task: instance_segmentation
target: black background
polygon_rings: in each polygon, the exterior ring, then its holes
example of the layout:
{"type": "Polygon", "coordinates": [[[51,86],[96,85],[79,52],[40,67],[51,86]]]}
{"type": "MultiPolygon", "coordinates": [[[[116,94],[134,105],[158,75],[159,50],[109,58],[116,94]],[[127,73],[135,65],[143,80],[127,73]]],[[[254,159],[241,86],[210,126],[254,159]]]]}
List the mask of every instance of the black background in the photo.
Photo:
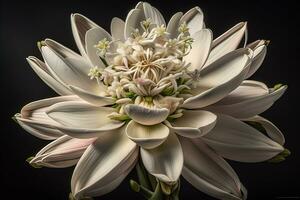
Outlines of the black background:
{"type": "MultiPolygon", "coordinates": [[[[26,0],[21,2],[13,1],[1,1],[0,21],[1,91],[1,162],[0,166],[1,176],[1,200],[8,194],[8,199],[66,199],[70,189],[71,168],[63,169],[34,169],[24,162],[26,158],[33,155],[47,143],[28,134],[12,121],[11,117],[20,110],[22,106],[32,101],[57,95],[43,83],[26,62],[25,57],[32,55],[41,57],[36,46],[36,42],[48,37],[64,44],[72,49],[77,50],[72,37],[70,22],[70,14],[76,12],[82,13],[109,31],[110,19],[116,16],[125,19],[127,12],[136,5],[136,1],[115,0],[101,1],[81,1],[77,0],[69,1],[42,1],[34,3],[26,0]]],[[[239,175],[241,180],[248,190],[250,199],[281,199],[300,196],[299,183],[299,135],[297,111],[298,85],[297,74],[299,51],[297,40],[297,12],[292,16],[292,5],[287,1],[194,1],[190,0],[180,1],[149,1],[155,6],[159,8],[168,21],[172,14],[179,11],[185,11],[197,5],[201,7],[205,14],[206,26],[213,30],[215,37],[240,21],[248,21],[249,33],[249,42],[259,39],[267,39],[271,40],[268,50],[268,54],[263,65],[252,78],[264,82],[270,86],[280,82],[290,85],[287,93],[270,109],[262,114],[279,126],[286,136],[286,147],[292,151],[292,155],[285,161],[279,164],[259,163],[253,164],[230,162],[239,175]]],[[[128,178],[113,192],[98,199],[139,199],[140,197],[129,189],[128,178]]],[[[212,199],[190,186],[187,182],[183,181],[181,199],[212,199]]]]}

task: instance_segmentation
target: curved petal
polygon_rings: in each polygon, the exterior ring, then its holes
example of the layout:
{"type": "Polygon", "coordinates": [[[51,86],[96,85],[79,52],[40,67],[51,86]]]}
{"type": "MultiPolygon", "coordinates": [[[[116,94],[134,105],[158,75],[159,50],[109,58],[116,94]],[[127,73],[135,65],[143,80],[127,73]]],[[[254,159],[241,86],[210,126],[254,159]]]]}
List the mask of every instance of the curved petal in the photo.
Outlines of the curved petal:
{"type": "Polygon", "coordinates": [[[52,106],[47,110],[47,115],[59,124],[59,125],[54,126],[62,132],[72,137],[79,138],[88,138],[97,137],[107,133],[111,130],[119,129],[124,123],[116,120],[112,120],[107,116],[116,110],[114,108],[106,107],[96,107],[91,105],[84,102],[78,102],[74,101],[74,102],[59,103],[52,106]]]}
{"type": "Polygon", "coordinates": [[[183,58],[186,62],[191,64],[189,68],[191,70],[201,70],[202,67],[205,63],[208,57],[210,50],[212,39],[212,34],[211,30],[207,29],[203,29],[193,34],[192,37],[194,40],[193,44],[192,42],[192,47],[190,52],[183,58]]]}
{"type": "Polygon", "coordinates": [[[184,156],[184,166],[182,172],[183,177],[196,188],[201,191],[205,193],[218,199],[222,199],[239,200],[247,198],[243,194],[247,193],[241,183],[237,175],[227,162],[218,155],[210,148],[203,142],[200,139],[195,141],[185,138],[180,138],[184,156]]]}
{"type": "Polygon", "coordinates": [[[77,54],[70,50],[55,42],[48,39],[44,41],[46,45],[41,47],[41,51],[44,59],[48,67],[48,69],[56,80],[58,80],[66,85],[74,85],[82,88],[88,91],[93,92],[97,91],[99,89],[96,81],[90,79],[88,75],[90,68],[90,66],[87,61],[77,54]]]}
{"type": "Polygon", "coordinates": [[[232,51],[236,49],[239,45],[242,39],[246,32],[247,27],[247,23],[245,22],[241,22],[236,25],[217,38],[212,42],[212,49],[209,56],[205,66],[207,66],[214,62],[223,56],[232,51]]]}
{"type": "Polygon", "coordinates": [[[29,162],[31,163],[38,164],[36,165],[54,168],[63,168],[72,166],[76,164],[86,149],[92,142],[96,140],[95,138],[89,139],[78,139],[70,137],[71,136],[64,135],[54,141],[50,143],[37,153],[36,156],[29,162]]]}
{"type": "Polygon", "coordinates": [[[64,96],[60,97],[57,97],[45,99],[29,103],[22,108],[20,116],[16,116],[16,119],[21,127],[25,129],[28,132],[37,137],[41,139],[50,140],[56,139],[64,134],[59,131],[52,125],[56,125],[56,122],[47,116],[46,111],[50,106],[60,102],[73,101],[78,100],[78,97],[74,96],[64,96]]]}
{"type": "Polygon", "coordinates": [[[47,68],[46,64],[37,58],[32,56],[29,57],[25,59],[27,60],[27,61],[32,68],[43,81],[51,88],[57,93],[60,95],[69,95],[73,93],[65,86],[65,85],[58,81],[53,77],[51,75],[47,68]]]}
{"type": "Polygon", "coordinates": [[[246,121],[251,121],[256,122],[262,125],[262,126],[266,131],[267,135],[273,140],[279,144],[283,146],[285,143],[285,138],[281,131],[271,122],[268,120],[260,116],[256,116],[251,118],[246,119],[246,121]]]}
{"type": "Polygon", "coordinates": [[[162,15],[156,8],[152,6],[148,3],[144,2],[143,4],[144,14],[146,19],[150,18],[153,23],[159,26],[164,25],[166,25],[166,23],[162,15]]]}
{"type": "Polygon", "coordinates": [[[92,65],[93,66],[97,66],[100,68],[105,68],[105,66],[99,57],[98,53],[97,55],[97,50],[94,46],[100,41],[105,38],[109,41],[113,40],[112,39],[109,33],[102,28],[100,27],[96,27],[98,28],[93,28],[87,31],[85,35],[85,46],[87,55],[92,65]]]}
{"type": "Polygon", "coordinates": [[[247,65],[248,67],[251,62],[248,49],[239,49],[228,54],[212,64],[201,71],[201,76],[197,84],[196,88],[192,89],[192,93],[196,95],[185,100],[182,106],[185,108],[201,108],[212,104],[220,100],[226,96],[237,87],[241,84],[248,70],[247,65]]]}
{"type": "Polygon", "coordinates": [[[138,156],[138,149],[135,143],[128,139],[124,133],[124,129],[120,129],[113,134],[107,134],[102,136],[89,146],[79,161],[74,171],[71,182],[71,186],[72,192],[76,199],[80,199],[82,197],[106,194],[116,188],[121,183],[120,177],[125,178],[135,164],[138,156]]]}
{"type": "Polygon", "coordinates": [[[259,68],[262,64],[265,58],[267,51],[267,45],[266,47],[267,42],[262,40],[262,41],[258,43],[258,46],[254,47],[253,50],[253,59],[251,64],[249,68],[249,70],[245,78],[247,79],[248,78],[254,74],[259,68]]]}
{"type": "Polygon", "coordinates": [[[140,146],[146,149],[152,149],[162,144],[167,138],[169,134],[169,130],[168,127],[162,124],[158,124],[150,126],[141,125],[141,124],[134,122],[136,121],[131,120],[127,126],[125,131],[126,133],[129,138],[140,146]]]}
{"type": "Polygon", "coordinates": [[[198,6],[191,9],[183,15],[180,21],[181,23],[186,22],[189,29],[190,36],[197,32],[204,28],[205,27],[204,22],[204,15],[201,9],[198,6]]]}
{"type": "Polygon", "coordinates": [[[153,109],[142,106],[131,104],[127,105],[126,105],[124,109],[127,115],[133,120],[141,124],[146,125],[153,125],[158,124],[162,122],[167,118],[169,114],[169,110],[165,108],[153,108],[153,109]]]}
{"type": "Polygon", "coordinates": [[[183,112],[183,116],[179,118],[178,118],[171,122],[165,121],[166,125],[172,130],[178,134],[184,137],[194,138],[201,137],[206,134],[213,129],[216,123],[217,117],[216,115],[210,112],[201,110],[184,110],[183,112]]]}
{"type": "Polygon", "coordinates": [[[170,133],[170,134],[166,141],[161,145],[154,149],[145,149],[141,148],[141,157],[144,165],[148,172],[156,177],[160,180],[166,183],[171,183],[176,182],[179,178],[182,170],[183,162],[183,155],[181,146],[177,137],[175,134],[170,133]]]}
{"type": "Polygon", "coordinates": [[[86,51],[85,36],[87,31],[93,28],[95,28],[99,27],[98,25],[86,17],[80,14],[76,13],[75,14],[71,14],[71,25],[74,38],[80,52],[83,56],[87,57],[86,51]]]}
{"type": "Polygon", "coordinates": [[[263,83],[252,81],[244,81],[243,84],[225,98],[218,102],[204,109],[214,112],[226,114],[232,116],[236,118],[243,119],[249,118],[259,114],[265,111],[271,107],[274,103],[277,100],[283,95],[287,88],[287,85],[283,86],[276,90],[272,89],[267,89],[263,83]]]}
{"type": "Polygon", "coordinates": [[[69,86],[69,87],[72,91],[72,92],[78,96],[82,99],[96,106],[103,106],[110,105],[114,104],[115,100],[113,98],[109,97],[105,97],[103,96],[90,93],[82,89],[75,86],[69,86]]]}
{"type": "Polygon", "coordinates": [[[124,35],[125,39],[129,37],[131,37],[131,35],[135,29],[140,29],[138,30],[142,31],[140,24],[140,22],[144,20],[145,18],[143,11],[139,9],[132,9],[128,14],[125,23],[124,35]]]}
{"type": "Polygon", "coordinates": [[[283,147],[247,124],[229,116],[223,115],[218,115],[218,120],[216,125],[214,129],[204,136],[202,139],[210,146],[220,155],[226,158],[237,161],[246,162],[259,162],[267,160],[275,156],[284,150],[283,147]]]}
{"type": "Polygon", "coordinates": [[[119,40],[123,41],[125,40],[124,35],[125,23],[122,19],[115,17],[114,17],[111,22],[111,27],[110,25],[111,33],[113,40],[119,40]]]}
{"type": "Polygon", "coordinates": [[[169,34],[170,32],[169,38],[176,38],[178,35],[178,29],[180,25],[180,20],[183,14],[182,12],[178,12],[174,14],[171,18],[167,26],[167,30],[166,30],[169,34]]]}

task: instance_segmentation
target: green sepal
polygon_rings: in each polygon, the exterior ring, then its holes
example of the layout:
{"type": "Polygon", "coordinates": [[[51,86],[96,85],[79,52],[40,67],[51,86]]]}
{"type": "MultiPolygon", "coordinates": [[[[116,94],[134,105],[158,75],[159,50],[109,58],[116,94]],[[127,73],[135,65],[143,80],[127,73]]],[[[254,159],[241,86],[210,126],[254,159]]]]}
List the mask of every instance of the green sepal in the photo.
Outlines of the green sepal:
{"type": "Polygon", "coordinates": [[[139,193],[147,199],[149,199],[153,196],[153,192],[152,192],[143,186],[138,184],[137,182],[131,179],[130,182],[130,187],[134,192],[138,192],[139,193]]]}
{"type": "Polygon", "coordinates": [[[285,148],[284,151],[283,151],[279,154],[283,156],[283,157],[287,157],[291,155],[291,153],[289,149],[285,148]]]}
{"type": "Polygon", "coordinates": [[[167,199],[166,197],[165,199],[160,185],[161,184],[157,184],[153,194],[149,200],[160,200],[167,199]]]}
{"type": "Polygon", "coordinates": [[[279,163],[285,160],[285,157],[281,156],[283,155],[278,154],[278,155],[274,157],[267,161],[270,163],[279,163]]]}
{"type": "MultiPolygon", "coordinates": [[[[72,193],[70,191],[68,198],[70,200],[76,200],[72,193]]],[[[91,197],[83,197],[79,200],[93,200],[93,198],[91,197]]]]}
{"type": "Polygon", "coordinates": [[[32,167],[37,169],[42,168],[42,166],[35,163],[31,163],[31,160],[35,157],[33,156],[29,157],[26,159],[26,163],[27,161],[32,167]]]}
{"type": "Polygon", "coordinates": [[[20,113],[16,113],[13,117],[10,118],[18,124],[18,120],[16,118],[22,115],[20,113]]]}
{"type": "Polygon", "coordinates": [[[280,83],[279,83],[275,85],[274,86],[273,88],[275,91],[279,89],[284,85],[280,83]]]}
{"type": "Polygon", "coordinates": [[[164,96],[171,96],[172,95],[174,91],[173,92],[173,88],[169,87],[168,87],[164,89],[160,94],[164,96]]]}
{"type": "Polygon", "coordinates": [[[160,182],[161,189],[164,194],[168,196],[172,193],[172,186],[167,184],[163,182],[160,182]]]}
{"type": "Polygon", "coordinates": [[[132,99],[136,97],[138,95],[133,92],[125,92],[125,96],[128,98],[132,99]]]}
{"type": "Polygon", "coordinates": [[[266,135],[267,135],[267,131],[266,130],[263,126],[263,125],[258,122],[252,121],[245,121],[245,123],[246,123],[250,126],[254,128],[260,132],[266,135]]]}
{"type": "Polygon", "coordinates": [[[150,181],[148,179],[148,174],[142,164],[140,160],[139,161],[136,165],[136,170],[139,182],[141,185],[149,189],[152,188],[150,181]]]}

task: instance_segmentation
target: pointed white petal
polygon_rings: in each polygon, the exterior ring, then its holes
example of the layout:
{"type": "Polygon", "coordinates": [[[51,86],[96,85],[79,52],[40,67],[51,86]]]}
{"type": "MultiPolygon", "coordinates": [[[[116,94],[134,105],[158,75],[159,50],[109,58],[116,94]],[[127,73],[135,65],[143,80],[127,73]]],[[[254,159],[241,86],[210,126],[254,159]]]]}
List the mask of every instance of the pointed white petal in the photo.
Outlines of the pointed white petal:
{"type": "Polygon", "coordinates": [[[165,121],[166,125],[172,130],[178,134],[184,137],[194,138],[201,137],[206,134],[210,131],[212,130],[216,123],[217,117],[216,115],[210,112],[201,110],[184,110],[183,112],[183,116],[171,122],[165,121]]]}
{"type": "Polygon", "coordinates": [[[62,132],[76,138],[90,138],[99,136],[107,133],[111,130],[119,129],[124,123],[116,120],[112,120],[107,116],[116,110],[109,107],[99,107],[93,106],[84,102],[80,102],[72,101],[74,102],[59,103],[52,106],[47,110],[47,115],[60,125],[54,126],[62,132]]]}
{"type": "Polygon", "coordinates": [[[246,77],[245,77],[246,79],[253,75],[259,68],[262,64],[265,58],[267,51],[267,46],[265,44],[257,46],[253,50],[253,59],[251,65],[250,65],[248,73],[246,77]]]}
{"type": "Polygon", "coordinates": [[[125,23],[122,19],[115,17],[114,17],[111,22],[111,27],[110,25],[111,33],[113,40],[119,40],[123,41],[125,40],[124,35],[125,23]]]}
{"type": "Polygon", "coordinates": [[[183,14],[182,12],[178,12],[174,14],[171,18],[167,26],[167,32],[170,33],[169,38],[175,38],[177,37],[179,32],[178,33],[178,29],[180,25],[180,20],[183,14]]]}
{"type": "Polygon", "coordinates": [[[207,62],[205,66],[207,66],[220,58],[226,54],[236,49],[239,45],[242,39],[245,34],[247,26],[247,23],[243,22],[241,22],[233,27],[217,38],[213,41],[212,45],[212,49],[208,58],[207,62]]]}
{"type": "Polygon", "coordinates": [[[72,92],[78,96],[82,99],[96,106],[103,106],[110,105],[114,104],[115,100],[113,98],[109,97],[103,97],[103,96],[90,93],[75,86],[69,86],[69,87],[72,91],[72,92]]]}
{"type": "Polygon", "coordinates": [[[155,148],[163,143],[167,138],[169,134],[169,130],[168,127],[162,124],[158,124],[150,126],[141,125],[141,124],[134,122],[136,121],[131,120],[128,124],[126,128],[126,133],[129,138],[140,146],[146,149],[151,149],[155,148]]]}
{"type": "Polygon", "coordinates": [[[52,119],[47,116],[45,112],[48,108],[50,106],[54,104],[59,102],[70,101],[78,100],[78,97],[74,96],[61,96],[63,97],[58,97],[46,99],[41,100],[30,103],[24,106],[21,111],[21,116],[17,116],[16,119],[17,119],[20,126],[33,135],[41,139],[50,140],[56,139],[64,134],[52,126],[56,124],[52,119]]]}
{"type": "Polygon", "coordinates": [[[35,157],[29,162],[32,163],[42,166],[54,168],[60,168],[69,167],[75,165],[78,161],[86,149],[92,142],[96,140],[95,138],[89,139],[78,139],[65,135],[66,136],[62,136],[54,141],[50,143],[37,153],[35,157]]]}
{"type": "Polygon", "coordinates": [[[100,41],[105,38],[109,41],[113,40],[112,39],[109,33],[104,30],[103,28],[99,27],[95,28],[93,28],[87,31],[85,37],[85,45],[87,55],[92,65],[93,66],[97,66],[100,68],[104,68],[105,66],[101,60],[100,59],[98,53],[97,55],[97,50],[95,46],[100,41]]]}
{"type": "Polygon", "coordinates": [[[184,166],[182,172],[183,177],[196,188],[201,191],[205,193],[218,199],[237,200],[245,199],[243,193],[245,193],[237,175],[227,162],[218,155],[203,142],[199,139],[196,141],[185,138],[180,138],[184,156],[184,166]]]}
{"type": "Polygon", "coordinates": [[[98,25],[89,19],[82,15],[77,13],[71,15],[71,23],[73,35],[76,43],[81,54],[81,55],[86,56],[85,39],[85,35],[88,30],[99,27],[98,25]]]}
{"type": "Polygon", "coordinates": [[[187,63],[191,63],[190,67],[189,68],[191,71],[196,70],[201,70],[202,67],[205,63],[208,57],[210,50],[212,39],[212,34],[211,30],[207,29],[203,29],[193,34],[192,37],[194,40],[194,42],[192,44],[192,48],[188,55],[187,55],[183,58],[187,63]]]}
{"type": "Polygon", "coordinates": [[[192,35],[200,30],[204,28],[204,16],[202,11],[199,7],[195,7],[189,10],[189,11],[185,13],[181,19],[180,23],[186,22],[189,29],[189,33],[192,35]]]}
{"type": "Polygon", "coordinates": [[[60,95],[69,95],[73,93],[63,84],[58,81],[53,77],[51,75],[46,66],[42,61],[35,57],[31,56],[27,58],[26,59],[28,63],[29,63],[32,68],[43,81],[51,88],[57,93],[60,95]]]}
{"type": "Polygon", "coordinates": [[[88,148],[83,155],[79,161],[75,169],[72,177],[71,186],[72,192],[74,196],[78,199],[87,196],[102,195],[109,192],[117,187],[121,181],[118,177],[123,177],[122,180],[128,174],[134,165],[137,159],[138,155],[138,149],[135,143],[128,139],[124,133],[124,129],[119,129],[118,131],[112,134],[103,135],[90,146],[88,148]]]}
{"type": "Polygon", "coordinates": [[[144,2],[143,5],[145,18],[147,19],[150,18],[152,22],[153,23],[159,26],[162,25],[166,25],[165,21],[162,15],[156,8],[152,6],[148,3],[144,2]]]}
{"type": "Polygon", "coordinates": [[[176,135],[171,132],[167,140],[163,144],[158,147],[154,149],[145,149],[141,148],[141,155],[143,163],[148,172],[156,177],[160,180],[166,183],[171,183],[176,182],[181,174],[182,169],[183,165],[183,155],[181,146],[178,139],[176,135]]]}
{"type": "Polygon", "coordinates": [[[149,108],[142,106],[132,104],[128,104],[130,105],[125,106],[124,110],[131,119],[141,124],[146,125],[151,125],[158,124],[162,122],[167,118],[169,114],[169,110],[165,108],[149,108]]]}
{"type": "Polygon", "coordinates": [[[128,14],[125,23],[124,35],[125,39],[129,37],[131,37],[131,34],[135,31],[133,30],[138,29],[142,31],[141,29],[140,22],[144,20],[145,18],[143,11],[139,9],[132,9],[128,14]]]}
{"type": "Polygon", "coordinates": [[[236,118],[243,119],[249,118],[259,114],[265,111],[271,107],[274,103],[276,101],[283,95],[287,88],[287,85],[283,86],[276,90],[271,89],[267,89],[265,85],[262,83],[254,81],[244,81],[243,84],[225,98],[218,102],[204,109],[214,112],[226,114],[232,116],[236,118]]]}
{"type": "Polygon", "coordinates": [[[197,83],[196,88],[192,89],[192,93],[196,95],[185,100],[182,106],[186,108],[201,108],[207,106],[216,102],[220,100],[226,96],[237,87],[243,81],[246,74],[248,70],[247,66],[251,63],[251,61],[248,49],[239,49],[228,54],[212,64],[201,71],[202,76],[197,83]]]}
{"type": "Polygon", "coordinates": [[[246,121],[251,121],[256,122],[262,125],[269,137],[275,141],[276,142],[283,146],[285,143],[285,138],[281,131],[271,122],[268,120],[260,116],[254,116],[256,117],[246,119],[246,121]]]}
{"type": "Polygon", "coordinates": [[[259,162],[267,160],[275,156],[284,150],[283,147],[258,131],[245,123],[241,121],[226,115],[218,115],[218,119],[215,128],[203,137],[201,138],[210,146],[220,155],[226,158],[233,160],[244,162],[259,162]]]}

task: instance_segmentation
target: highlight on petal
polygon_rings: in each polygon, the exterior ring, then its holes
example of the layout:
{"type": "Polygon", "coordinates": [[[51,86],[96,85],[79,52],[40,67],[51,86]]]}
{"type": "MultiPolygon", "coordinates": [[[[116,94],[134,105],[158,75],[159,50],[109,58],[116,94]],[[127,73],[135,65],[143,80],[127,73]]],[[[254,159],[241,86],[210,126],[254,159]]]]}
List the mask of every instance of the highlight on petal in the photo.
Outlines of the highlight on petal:
{"type": "Polygon", "coordinates": [[[180,20],[183,14],[182,12],[178,12],[174,14],[171,18],[167,26],[167,32],[170,33],[169,38],[174,38],[178,36],[178,29],[180,25],[180,20]]]}
{"type": "Polygon", "coordinates": [[[260,116],[254,116],[254,117],[246,119],[245,121],[249,122],[253,122],[258,123],[264,128],[267,135],[273,140],[279,144],[283,146],[285,143],[285,138],[281,131],[271,122],[268,120],[260,116]]]}
{"type": "Polygon", "coordinates": [[[252,49],[254,53],[253,54],[253,59],[251,64],[249,68],[248,75],[247,73],[246,79],[253,75],[259,68],[262,64],[265,58],[267,51],[267,47],[268,41],[262,40],[260,40],[248,45],[248,47],[252,49]]]}
{"type": "Polygon", "coordinates": [[[119,129],[112,134],[103,135],[92,144],[88,148],[81,157],[73,173],[71,184],[71,190],[76,199],[79,199],[83,197],[99,196],[107,193],[118,187],[118,186],[131,170],[134,166],[138,157],[138,149],[135,143],[128,139],[124,133],[124,129],[119,129]]]}
{"type": "Polygon", "coordinates": [[[85,59],[69,49],[50,39],[46,39],[44,43],[46,44],[40,48],[44,59],[48,67],[48,69],[54,78],[59,81],[66,85],[74,85],[84,89],[91,92],[95,92],[98,91],[98,85],[96,81],[90,79],[88,75],[90,69],[90,65],[85,59]]]}
{"type": "Polygon", "coordinates": [[[32,102],[24,106],[21,111],[21,114],[16,116],[16,120],[17,120],[19,125],[25,130],[31,134],[41,139],[48,140],[53,140],[63,135],[63,134],[53,126],[58,124],[53,120],[47,116],[46,111],[49,107],[57,103],[62,102],[79,100],[80,99],[76,96],[61,96],[63,97],[58,97],[50,98],[32,102]]]}
{"type": "Polygon", "coordinates": [[[201,137],[203,136],[213,129],[215,125],[217,120],[217,116],[214,114],[210,112],[201,110],[185,110],[182,112],[183,116],[179,118],[178,118],[171,122],[165,121],[166,125],[173,131],[178,134],[184,137],[193,138],[201,137]]]}
{"type": "Polygon", "coordinates": [[[57,93],[60,95],[69,95],[73,93],[62,83],[58,81],[52,76],[47,67],[46,64],[37,58],[32,56],[26,58],[27,61],[32,68],[43,81],[51,88],[57,93]]]}
{"type": "Polygon", "coordinates": [[[83,56],[87,57],[86,52],[85,36],[88,30],[99,27],[97,24],[81,14],[75,13],[76,14],[71,14],[71,25],[74,38],[80,52],[83,56]]]}
{"type": "Polygon", "coordinates": [[[187,25],[189,29],[190,34],[192,35],[197,32],[204,28],[205,28],[204,19],[204,15],[201,9],[198,6],[191,9],[183,15],[180,21],[180,23],[186,22],[187,25]]]}
{"type": "Polygon", "coordinates": [[[124,35],[125,23],[122,19],[115,17],[114,17],[111,22],[111,27],[110,25],[111,34],[114,41],[118,40],[125,41],[124,35]]]}
{"type": "Polygon", "coordinates": [[[251,52],[249,52],[249,49],[239,49],[228,54],[212,64],[201,71],[201,76],[197,83],[196,87],[191,90],[194,96],[189,98],[184,101],[182,107],[192,109],[197,108],[201,108],[212,104],[220,100],[226,96],[232,91],[240,85],[244,78],[248,70],[247,66],[248,67],[251,62],[251,52]]]}
{"type": "Polygon", "coordinates": [[[146,19],[150,18],[152,22],[153,23],[159,26],[164,25],[166,25],[166,23],[162,15],[156,8],[152,6],[148,3],[144,2],[143,4],[143,8],[144,14],[146,19]]]}
{"type": "Polygon", "coordinates": [[[203,29],[193,34],[192,37],[194,40],[194,42],[192,44],[192,48],[190,52],[184,58],[184,59],[187,63],[191,63],[189,69],[193,71],[194,70],[201,70],[202,67],[205,63],[208,57],[210,50],[212,39],[212,34],[211,30],[207,29],[203,29]]]}
{"type": "Polygon", "coordinates": [[[142,125],[132,120],[127,124],[126,131],[125,131],[128,137],[133,141],[143,148],[148,149],[152,149],[162,144],[167,138],[169,134],[169,130],[168,127],[162,124],[158,124],[149,126],[142,125]]]}
{"type": "Polygon", "coordinates": [[[235,50],[239,45],[241,41],[244,36],[244,34],[246,38],[247,23],[245,22],[241,22],[236,25],[217,38],[212,42],[212,48],[210,54],[206,63],[205,66],[207,66],[214,62],[223,56],[230,52],[235,50]]]}
{"type": "Polygon", "coordinates": [[[36,155],[30,162],[30,164],[35,164],[35,165],[48,167],[55,168],[63,168],[72,166],[76,164],[86,149],[92,142],[96,140],[95,138],[87,139],[79,139],[70,137],[70,136],[65,135],[60,137],[46,146],[36,154],[36,155]]]}
{"type": "Polygon", "coordinates": [[[216,125],[214,129],[201,138],[210,146],[220,155],[225,158],[237,161],[244,162],[259,162],[263,161],[268,160],[272,158],[284,150],[282,146],[276,142],[266,136],[252,127],[241,121],[226,115],[218,115],[218,120],[216,125]]]}
{"type": "Polygon", "coordinates": [[[213,112],[221,113],[225,114],[241,119],[245,119],[250,118],[263,112],[270,108],[274,103],[276,101],[283,95],[287,88],[287,85],[282,86],[276,90],[272,89],[268,89],[266,85],[260,82],[254,81],[247,81],[249,80],[243,82],[240,86],[226,97],[220,101],[206,108],[204,108],[213,112]]]}
{"type": "Polygon", "coordinates": [[[130,105],[125,106],[124,110],[129,117],[136,122],[137,122],[144,125],[153,125],[158,124],[162,122],[167,118],[169,114],[169,110],[165,108],[149,108],[142,106],[132,104],[128,104],[130,105]]]}
{"type": "Polygon", "coordinates": [[[200,139],[194,140],[196,141],[185,138],[180,138],[184,156],[184,166],[182,172],[183,177],[196,188],[201,191],[209,195],[218,199],[224,199],[239,200],[246,199],[247,195],[247,191],[242,185],[237,175],[227,162],[223,159],[210,148],[200,139]]]}
{"type": "Polygon", "coordinates": [[[47,110],[47,115],[59,124],[55,126],[57,129],[66,134],[76,138],[88,138],[97,137],[106,134],[110,134],[109,131],[117,129],[121,127],[125,123],[120,121],[112,120],[107,116],[116,110],[114,108],[106,107],[96,107],[84,102],[72,101],[74,102],[59,103],[52,106],[47,110]]]}
{"type": "Polygon", "coordinates": [[[141,148],[141,157],[144,165],[148,172],[160,180],[166,183],[172,183],[176,182],[179,178],[182,170],[183,162],[183,155],[181,146],[179,141],[176,135],[171,132],[166,141],[161,145],[156,148],[152,149],[147,149],[141,148]]]}

